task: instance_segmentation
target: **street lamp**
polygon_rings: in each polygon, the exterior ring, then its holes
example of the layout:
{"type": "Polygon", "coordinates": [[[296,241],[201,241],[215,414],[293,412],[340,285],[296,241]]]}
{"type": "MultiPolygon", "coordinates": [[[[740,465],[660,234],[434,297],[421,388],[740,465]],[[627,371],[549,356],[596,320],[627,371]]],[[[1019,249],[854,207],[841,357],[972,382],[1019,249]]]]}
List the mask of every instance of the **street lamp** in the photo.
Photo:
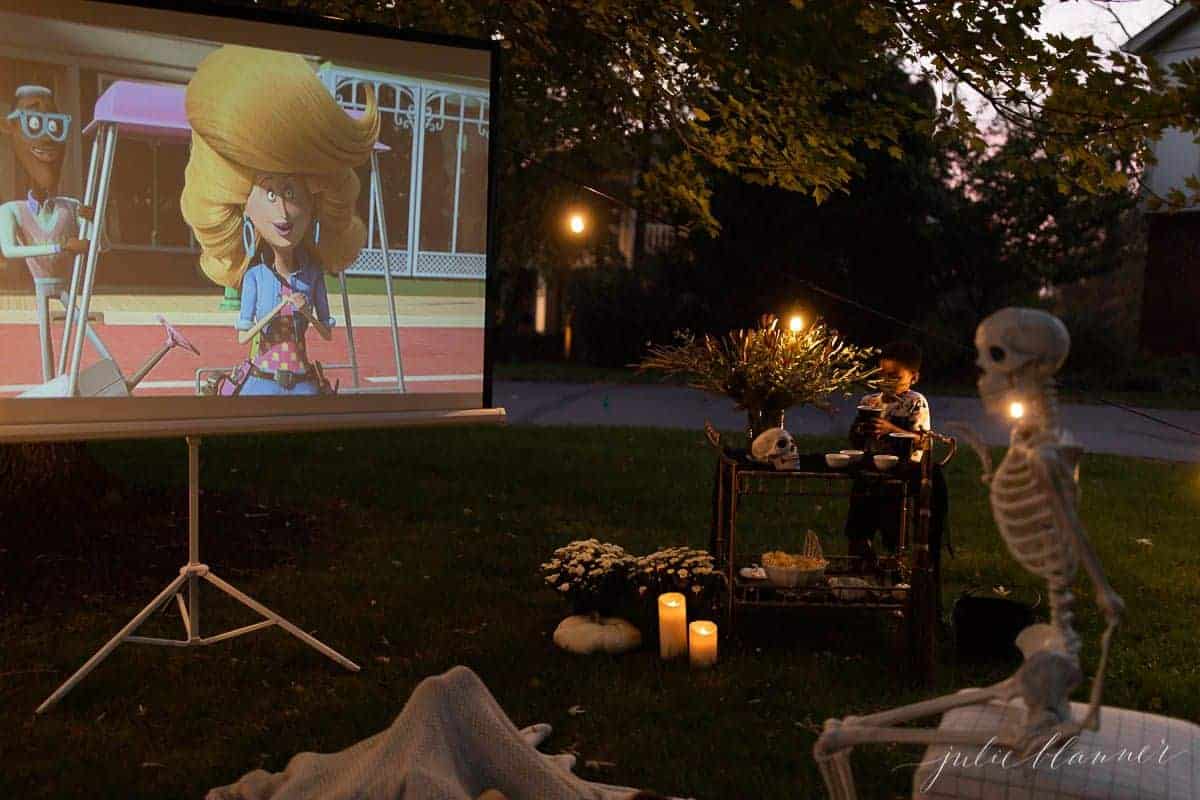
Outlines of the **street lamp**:
{"type": "Polygon", "coordinates": [[[570,213],[568,217],[568,227],[571,233],[576,235],[580,235],[586,230],[586,221],[585,216],[580,212],[576,211],[570,213]]]}

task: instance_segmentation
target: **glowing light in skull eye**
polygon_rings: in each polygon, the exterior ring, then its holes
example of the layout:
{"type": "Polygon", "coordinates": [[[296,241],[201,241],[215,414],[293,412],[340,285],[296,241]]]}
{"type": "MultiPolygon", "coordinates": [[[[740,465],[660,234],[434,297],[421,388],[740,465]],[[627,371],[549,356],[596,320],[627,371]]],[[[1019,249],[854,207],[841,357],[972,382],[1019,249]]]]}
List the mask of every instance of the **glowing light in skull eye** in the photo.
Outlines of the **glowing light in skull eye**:
{"type": "Polygon", "coordinates": [[[1024,417],[1025,413],[1025,406],[1019,401],[1013,401],[1009,407],[1009,414],[1012,419],[1020,419],[1024,417]]]}
{"type": "Polygon", "coordinates": [[[798,314],[791,316],[789,323],[789,328],[792,333],[797,333],[801,331],[803,327],[803,317],[798,314]]]}

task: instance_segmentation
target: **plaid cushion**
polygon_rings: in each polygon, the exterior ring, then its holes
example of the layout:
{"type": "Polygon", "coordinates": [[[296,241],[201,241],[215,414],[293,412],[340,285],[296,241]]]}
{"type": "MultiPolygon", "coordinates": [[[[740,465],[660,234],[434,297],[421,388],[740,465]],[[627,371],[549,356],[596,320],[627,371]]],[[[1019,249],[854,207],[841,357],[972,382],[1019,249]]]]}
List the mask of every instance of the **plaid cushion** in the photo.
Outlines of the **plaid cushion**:
{"type": "MultiPolygon", "coordinates": [[[[914,777],[913,799],[928,800],[971,798],[982,800],[1190,800],[1200,797],[1200,726],[1184,721],[1121,708],[1101,707],[1100,731],[1083,731],[1074,742],[1055,741],[1024,758],[996,746],[987,747],[932,745],[926,751],[914,777]]],[[[993,731],[1023,715],[1024,704],[1019,699],[1007,704],[999,702],[950,710],[943,718],[938,730],[993,731]]],[[[1086,704],[1071,703],[1073,718],[1080,719],[1086,714],[1086,704]]]]}

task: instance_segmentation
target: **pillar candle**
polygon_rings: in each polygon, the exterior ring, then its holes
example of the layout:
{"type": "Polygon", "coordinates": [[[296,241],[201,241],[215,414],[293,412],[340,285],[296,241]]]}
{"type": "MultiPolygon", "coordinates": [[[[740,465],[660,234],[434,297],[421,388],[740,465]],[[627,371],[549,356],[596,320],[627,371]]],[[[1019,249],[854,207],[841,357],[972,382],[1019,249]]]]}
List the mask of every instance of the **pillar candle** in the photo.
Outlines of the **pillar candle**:
{"type": "Polygon", "coordinates": [[[701,620],[690,623],[689,629],[689,643],[690,663],[693,668],[708,668],[717,662],[717,625],[711,621],[701,620]]]}
{"type": "Polygon", "coordinates": [[[682,593],[666,593],[658,596],[660,655],[662,659],[670,659],[682,655],[687,649],[686,599],[682,593]]]}

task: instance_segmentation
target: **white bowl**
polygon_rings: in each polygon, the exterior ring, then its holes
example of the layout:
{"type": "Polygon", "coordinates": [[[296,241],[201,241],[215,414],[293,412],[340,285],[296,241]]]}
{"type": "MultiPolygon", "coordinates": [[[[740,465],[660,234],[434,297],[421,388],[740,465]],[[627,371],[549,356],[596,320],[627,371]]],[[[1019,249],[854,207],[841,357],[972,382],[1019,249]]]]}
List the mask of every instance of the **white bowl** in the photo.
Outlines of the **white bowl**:
{"type": "Polygon", "coordinates": [[[849,465],[851,458],[848,454],[842,453],[827,453],[825,456],[825,461],[828,466],[832,468],[843,468],[849,465]]]}
{"type": "Polygon", "coordinates": [[[899,461],[898,456],[887,454],[877,454],[873,456],[873,462],[876,468],[881,471],[887,471],[894,467],[899,461]]]}
{"type": "Polygon", "coordinates": [[[849,449],[838,451],[843,455],[847,455],[850,459],[851,463],[855,463],[861,460],[864,455],[864,451],[849,449]]]}
{"type": "Polygon", "coordinates": [[[808,586],[818,582],[825,574],[825,566],[810,570],[806,570],[796,567],[765,566],[764,568],[769,582],[776,587],[785,588],[794,588],[802,586],[808,586]]]}

